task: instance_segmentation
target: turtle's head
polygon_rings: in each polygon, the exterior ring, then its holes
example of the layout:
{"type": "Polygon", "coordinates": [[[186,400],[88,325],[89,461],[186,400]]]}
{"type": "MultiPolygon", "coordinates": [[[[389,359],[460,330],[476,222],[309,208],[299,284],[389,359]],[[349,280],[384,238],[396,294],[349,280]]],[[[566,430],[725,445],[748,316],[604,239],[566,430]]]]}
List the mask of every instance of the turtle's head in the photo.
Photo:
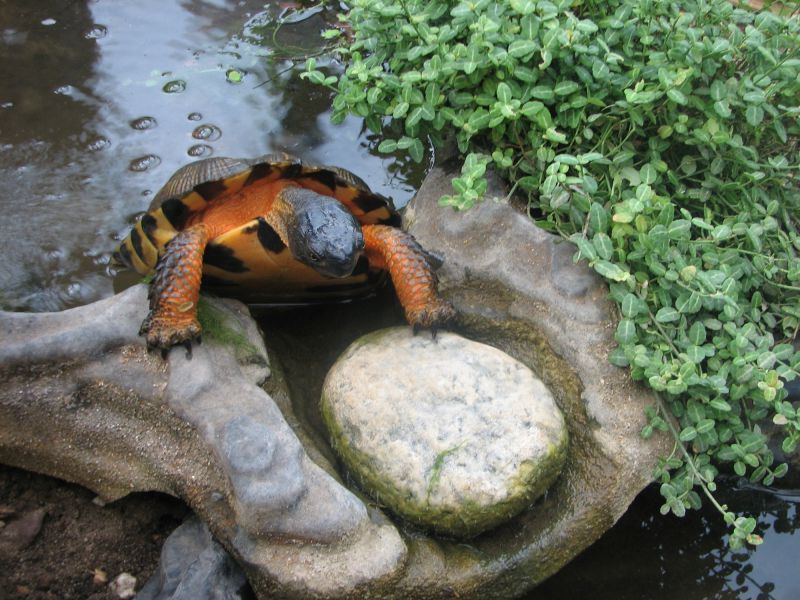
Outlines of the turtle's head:
{"type": "Polygon", "coordinates": [[[359,222],[338,200],[301,188],[295,188],[291,193],[286,195],[293,208],[293,226],[286,228],[290,251],[300,261],[324,275],[331,277],[345,277],[351,275],[364,250],[364,238],[359,222]]]}

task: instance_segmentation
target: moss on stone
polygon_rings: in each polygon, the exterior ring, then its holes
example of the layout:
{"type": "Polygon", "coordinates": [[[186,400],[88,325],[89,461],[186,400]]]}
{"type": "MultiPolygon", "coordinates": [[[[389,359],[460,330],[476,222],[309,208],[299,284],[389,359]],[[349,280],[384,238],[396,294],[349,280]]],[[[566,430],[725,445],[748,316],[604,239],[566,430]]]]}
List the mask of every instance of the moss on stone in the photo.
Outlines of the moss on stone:
{"type": "Polygon", "coordinates": [[[198,301],[197,316],[202,328],[203,336],[216,341],[224,345],[229,345],[233,347],[238,357],[258,354],[258,350],[247,338],[244,334],[229,325],[224,311],[207,299],[201,296],[198,301]]]}
{"type": "MultiPolygon", "coordinates": [[[[537,462],[523,460],[517,473],[508,484],[508,498],[489,507],[467,500],[456,506],[446,506],[431,504],[430,497],[435,490],[448,457],[456,453],[463,447],[464,443],[445,449],[436,455],[431,465],[426,497],[422,499],[415,498],[406,491],[394,487],[389,480],[381,475],[370,456],[358,450],[350,441],[353,436],[338,423],[333,414],[331,404],[323,389],[321,404],[321,414],[330,436],[330,445],[348,468],[350,474],[363,490],[406,521],[446,536],[461,539],[469,539],[506,522],[526,509],[551,486],[558,476],[567,460],[569,437],[566,427],[558,442],[548,445],[547,453],[537,462]]],[[[378,343],[392,330],[380,330],[366,335],[352,344],[339,360],[344,360],[365,346],[378,343]]]]}

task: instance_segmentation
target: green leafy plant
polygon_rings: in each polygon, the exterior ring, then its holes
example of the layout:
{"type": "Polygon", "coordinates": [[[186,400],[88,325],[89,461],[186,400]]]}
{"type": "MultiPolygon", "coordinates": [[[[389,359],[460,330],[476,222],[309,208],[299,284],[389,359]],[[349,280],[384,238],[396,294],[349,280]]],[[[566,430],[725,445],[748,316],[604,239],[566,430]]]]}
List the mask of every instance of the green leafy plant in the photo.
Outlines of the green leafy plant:
{"type": "Polygon", "coordinates": [[[785,429],[784,452],[794,452],[800,440],[800,409],[785,400],[784,382],[797,377],[800,359],[792,344],[800,327],[800,151],[800,18],[796,15],[755,12],[723,0],[528,0],[490,1],[355,0],[347,17],[353,36],[337,51],[348,66],[340,76],[325,74],[309,59],[305,77],[336,90],[332,118],[339,122],[349,113],[364,117],[369,128],[387,135],[378,148],[385,153],[404,150],[419,161],[428,142],[443,146],[452,138],[465,159],[462,172],[440,204],[466,210],[486,191],[485,171],[490,165],[506,177],[515,193],[524,195],[539,225],[576,243],[577,255],[607,280],[621,315],[610,360],[653,388],[658,398],[641,436],[670,430],[676,440],[674,452],[659,463],[656,473],[665,501],[662,511],[679,515],[700,505],[699,487],[732,526],[731,546],[759,542],[752,519],[737,517],[712,496],[720,465],[768,485],[786,472],[786,464],[776,465],[759,425],[768,418],[785,429]]]}

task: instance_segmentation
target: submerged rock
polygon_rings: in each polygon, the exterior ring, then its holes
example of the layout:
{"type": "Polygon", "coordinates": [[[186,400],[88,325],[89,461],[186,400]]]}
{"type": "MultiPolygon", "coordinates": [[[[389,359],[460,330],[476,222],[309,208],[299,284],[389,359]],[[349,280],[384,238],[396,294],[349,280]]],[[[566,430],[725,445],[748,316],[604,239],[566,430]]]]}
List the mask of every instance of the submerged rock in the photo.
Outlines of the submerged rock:
{"type": "Polygon", "coordinates": [[[428,335],[413,336],[407,326],[372,333],[353,343],[328,373],[322,392],[322,412],[332,437],[332,443],[353,475],[380,502],[399,515],[415,523],[453,537],[471,537],[512,518],[543,493],[559,473],[567,453],[567,432],[564,420],[549,391],[530,369],[501,351],[444,331],[434,340],[428,335]]]}

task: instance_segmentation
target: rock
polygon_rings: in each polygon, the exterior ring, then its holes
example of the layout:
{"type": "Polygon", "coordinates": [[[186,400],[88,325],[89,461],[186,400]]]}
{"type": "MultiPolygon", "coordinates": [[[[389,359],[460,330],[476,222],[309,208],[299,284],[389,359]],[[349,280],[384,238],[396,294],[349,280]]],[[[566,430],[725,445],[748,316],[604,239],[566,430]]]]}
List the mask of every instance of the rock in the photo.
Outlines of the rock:
{"type": "MultiPolygon", "coordinates": [[[[587,267],[571,263],[574,247],[536,228],[528,217],[501,201],[488,200],[463,214],[438,207],[438,197],[450,191],[450,180],[456,173],[434,168],[405,214],[409,230],[425,248],[445,258],[439,274],[442,291],[460,313],[454,327],[461,336],[499,348],[531,369],[549,389],[564,416],[569,435],[568,455],[560,475],[546,493],[514,518],[464,543],[407,529],[342,485],[327,458],[328,452],[304,448],[272,399],[258,385],[268,374],[265,350],[255,324],[239,302],[210,301],[243,342],[229,345],[205,336],[190,362],[182,351],[172,351],[167,362],[147,352],[136,332],[147,310],[146,289],[140,285],[107,300],[59,313],[0,313],[0,462],[78,482],[110,501],[136,490],[156,490],[184,498],[241,567],[259,598],[477,598],[488,600],[518,596],[560,569],[611,526],[650,479],[657,457],[668,454],[673,442],[665,436],[639,437],[651,395],[605,358],[614,345],[615,315],[604,285],[587,267]]],[[[304,441],[316,440],[309,407],[294,408],[284,397],[281,404],[304,441]]],[[[494,186],[488,194],[502,198],[506,191],[494,186]]]]}
{"type": "Polygon", "coordinates": [[[0,556],[10,557],[32,543],[40,532],[46,512],[44,509],[36,509],[20,515],[7,523],[0,531],[0,556]]]}
{"type": "Polygon", "coordinates": [[[159,563],[158,570],[138,593],[137,600],[239,600],[248,597],[243,590],[248,589],[245,574],[219,543],[214,541],[207,527],[197,517],[192,517],[175,530],[167,539],[163,547],[159,563]]]}
{"type": "Polygon", "coordinates": [[[205,300],[228,332],[223,338],[240,340],[232,347],[214,340],[209,330],[189,361],[181,349],[172,350],[166,363],[156,352],[148,354],[137,332],[147,310],[146,288],[140,285],[95,304],[57,313],[0,313],[0,462],[80,483],[109,501],[135,491],[159,491],[181,497],[204,519],[216,537],[245,568],[253,585],[261,594],[333,595],[371,581],[390,579],[403,563],[407,547],[386,520],[371,515],[365,505],[310,459],[271,398],[257,386],[269,373],[263,340],[244,306],[232,300],[205,300]]]}
{"type": "Polygon", "coordinates": [[[118,597],[124,600],[132,598],[136,595],[135,588],[137,580],[134,576],[128,573],[120,573],[109,585],[110,591],[118,597]]]}
{"type": "MultiPolygon", "coordinates": [[[[573,264],[574,246],[536,227],[527,215],[505,202],[506,191],[496,178],[491,179],[486,200],[465,212],[439,208],[437,199],[452,192],[451,179],[458,175],[455,164],[433,169],[404,213],[404,224],[424,248],[446,259],[438,272],[442,293],[453,302],[460,316],[454,328],[465,337],[499,348],[531,368],[551,390],[566,420],[570,439],[568,457],[559,479],[534,506],[499,528],[469,541],[474,555],[480,557],[476,573],[465,565],[443,577],[432,556],[410,545],[409,584],[417,578],[476,597],[512,597],[544,580],[598,538],[622,515],[636,495],[650,482],[657,457],[668,455],[673,442],[667,435],[642,440],[638,434],[646,422],[644,407],[655,402],[651,392],[631,380],[626,370],[611,366],[606,356],[615,345],[616,312],[607,295],[607,286],[584,264],[573,264]]],[[[455,548],[439,542],[440,556],[448,566],[458,560],[455,548]]]]}
{"type": "Polygon", "coordinates": [[[408,326],[371,333],[352,344],[328,373],[322,392],[322,412],[332,437],[332,443],[353,475],[376,499],[403,518],[453,537],[471,537],[514,517],[547,489],[561,470],[567,452],[567,432],[564,420],[549,391],[530,369],[501,351],[444,331],[434,340],[428,335],[413,336],[408,326]]]}

